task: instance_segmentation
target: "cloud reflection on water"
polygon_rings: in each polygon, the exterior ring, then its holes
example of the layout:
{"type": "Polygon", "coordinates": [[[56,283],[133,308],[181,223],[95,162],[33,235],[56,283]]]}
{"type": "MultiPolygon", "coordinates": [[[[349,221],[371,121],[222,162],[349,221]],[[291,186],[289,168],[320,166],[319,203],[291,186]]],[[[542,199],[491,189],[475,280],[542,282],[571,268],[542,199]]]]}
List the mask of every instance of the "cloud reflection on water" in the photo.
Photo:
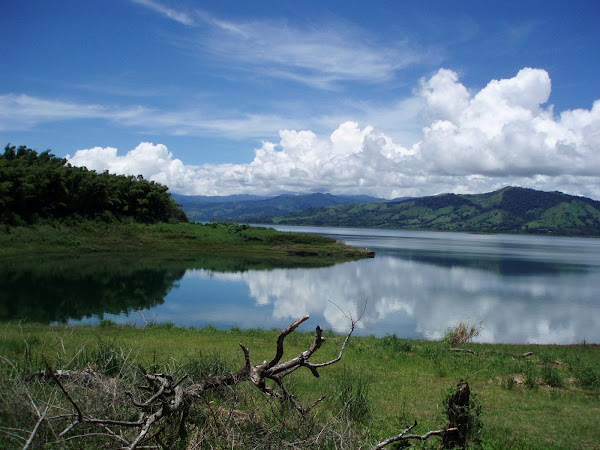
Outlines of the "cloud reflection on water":
{"type": "MultiPolygon", "coordinates": [[[[405,255],[378,255],[375,259],[342,264],[320,269],[284,269],[227,274],[200,270],[189,270],[184,278],[229,280],[247,284],[250,297],[260,309],[272,307],[272,320],[279,324],[283,319],[295,319],[306,314],[324,318],[327,326],[338,332],[347,331],[348,322],[339,309],[357,317],[366,303],[365,313],[359,325],[359,333],[381,335],[392,333],[402,336],[438,339],[461,318],[473,323],[482,321],[484,328],[478,341],[501,342],[572,343],[584,340],[590,342],[600,342],[598,298],[599,270],[594,268],[560,271],[550,264],[545,271],[542,267],[520,276],[507,276],[502,267],[510,267],[510,261],[445,258],[438,256],[435,264],[429,255],[405,255]]],[[[263,322],[253,326],[270,327],[263,322]]]]}

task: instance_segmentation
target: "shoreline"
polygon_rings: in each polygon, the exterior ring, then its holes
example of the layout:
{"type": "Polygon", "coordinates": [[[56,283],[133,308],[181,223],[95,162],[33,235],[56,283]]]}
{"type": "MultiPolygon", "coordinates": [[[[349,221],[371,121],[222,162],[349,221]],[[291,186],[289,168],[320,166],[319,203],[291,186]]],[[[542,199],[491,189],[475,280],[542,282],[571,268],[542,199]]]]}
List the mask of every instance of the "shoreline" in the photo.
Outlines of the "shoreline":
{"type": "Polygon", "coordinates": [[[228,223],[202,224],[187,223],[146,225],[135,223],[106,223],[91,221],[82,221],[75,223],[47,223],[7,228],[0,232],[0,257],[17,257],[43,255],[79,255],[112,254],[122,256],[144,254],[176,255],[189,257],[211,255],[243,255],[270,258],[308,263],[329,264],[373,257],[374,251],[350,246],[330,238],[325,238],[312,234],[288,233],[279,232],[272,228],[258,228],[228,223]]]}

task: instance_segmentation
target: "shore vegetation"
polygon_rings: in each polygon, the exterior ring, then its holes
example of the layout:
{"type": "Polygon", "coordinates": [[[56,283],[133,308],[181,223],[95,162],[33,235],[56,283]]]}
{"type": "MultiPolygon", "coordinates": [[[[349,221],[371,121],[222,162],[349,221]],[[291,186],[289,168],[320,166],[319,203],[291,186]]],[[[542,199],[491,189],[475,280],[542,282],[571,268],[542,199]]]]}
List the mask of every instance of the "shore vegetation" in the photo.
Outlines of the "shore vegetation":
{"type": "Polygon", "coordinates": [[[136,255],[147,258],[187,259],[209,255],[217,257],[234,256],[260,257],[278,261],[285,266],[292,264],[317,266],[373,256],[371,251],[346,245],[333,239],[316,235],[279,232],[270,228],[219,222],[205,224],[183,223],[167,223],[147,224],[132,222],[108,222],[85,220],[66,220],[62,221],[39,222],[35,224],[0,229],[0,257],[18,257],[38,255],[83,255],[87,254],[136,255]]]}
{"type": "MultiPolygon", "coordinates": [[[[469,446],[476,448],[517,448],[538,449],[595,448],[600,439],[596,413],[600,410],[600,346],[584,343],[562,346],[555,345],[462,343],[462,351],[454,351],[446,341],[409,340],[390,335],[381,338],[352,336],[340,363],[320,370],[319,379],[303,368],[292,373],[286,385],[298,401],[309,404],[324,395],[325,399],[307,414],[300,414],[291,404],[281,403],[245,383],[212,391],[190,409],[184,433],[180,435],[175,422],[165,423],[164,434],[173,439],[173,448],[369,448],[418,422],[411,432],[421,434],[446,427],[448,400],[461,380],[467,380],[472,394],[473,432],[469,446]]],[[[40,418],[70,413],[73,409],[55,383],[45,377],[45,360],[53,369],[66,371],[63,384],[88,415],[134,420],[131,401],[125,392],[134,390],[141,378],[140,365],[151,373],[176,373],[178,378],[188,375],[183,385],[210,375],[233,373],[244,367],[244,355],[238,343],[247,347],[254,361],[270,360],[280,330],[183,328],[170,323],[150,323],[141,328],[102,320],[97,327],[4,322],[0,327],[0,446],[6,448],[21,447],[38,424],[32,447],[67,448],[103,448],[115,443],[109,432],[81,433],[59,437],[59,426],[40,418]]],[[[335,359],[345,336],[324,330],[325,341],[315,356],[315,363],[335,359]]],[[[314,338],[314,332],[297,331],[286,338],[284,360],[305,350],[314,338]]],[[[415,441],[396,443],[421,448],[439,448],[442,439],[434,435],[424,444],[415,441]]]]}
{"type": "Polygon", "coordinates": [[[49,150],[40,153],[25,146],[16,147],[8,144],[0,158],[0,257],[52,254],[70,255],[91,253],[136,254],[145,256],[163,254],[173,258],[185,255],[256,255],[305,264],[326,264],[371,256],[367,250],[353,248],[325,237],[278,232],[274,230],[220,222],[204,224],[190,223],[184,212],[168,191],[168,187],[142,177],[111,174],[107,171],[101,173],[85,168],[71,166],[66,159],[54,156],[49,150]]]}

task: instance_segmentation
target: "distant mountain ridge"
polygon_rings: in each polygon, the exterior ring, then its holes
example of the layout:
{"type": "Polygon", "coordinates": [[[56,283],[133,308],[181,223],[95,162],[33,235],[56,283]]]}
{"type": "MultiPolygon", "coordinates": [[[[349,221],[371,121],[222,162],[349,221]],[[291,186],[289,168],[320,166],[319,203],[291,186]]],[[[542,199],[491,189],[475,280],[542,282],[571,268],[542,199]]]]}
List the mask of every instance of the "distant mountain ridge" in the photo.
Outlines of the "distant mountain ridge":
{"type": "Polygon", "coordinates": [[[171,194],[172,198],[179,203],[184,204],[198,204],[219,203],[223,203],[243,201],[251,201],[268,199],[272,197],[244,194],[240,194],[225,196],[214,196],[192,195],[191,196],[179,194],[171,194]]]}
{"type": "Polygon", "coordinates": [[[269,198],[260,196],[246,195],[236,195],[220,197],[196,196],[187,196],[172,194],[173,199],[181,204],[189,219],[196,221],[208,221],[214,219],[221,221],[248,222],[265,221],[272,217],[284,215],[295,211],[354,203],[375,203],[386,200],[364,195],[351,196],[316,193],[314,194],[301,194],[297,195],[287,194],[269,198]]]}
{"type": "Polygon", "coordinates": [[[549,192],[517,187],[507,187],[496,191],[483,194],[455,194],[451,193],[425,197],[365,204],[347,204],[296,211],[289,214],[271,218],[268,222],[275,224],[359,227],[497,233],[525,233],[588,236],[600,236],[600,202],[584,197],[573,196],[559,192],[549,192]]]}

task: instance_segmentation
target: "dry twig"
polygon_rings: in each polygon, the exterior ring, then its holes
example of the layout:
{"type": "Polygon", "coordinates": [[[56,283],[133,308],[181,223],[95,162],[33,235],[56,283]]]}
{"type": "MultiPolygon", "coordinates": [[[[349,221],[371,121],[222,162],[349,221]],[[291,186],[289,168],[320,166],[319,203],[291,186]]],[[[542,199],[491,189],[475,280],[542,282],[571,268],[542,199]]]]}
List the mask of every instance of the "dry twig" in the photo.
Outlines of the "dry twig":
{"type": "Polygon", "coordinates": [[[417,421],[415,421],[414,424],[407,428],[403,431],[397,435],[389,438],[381,442],[372,448],[372,450],[376,450],[381,449],[390,444],[396,442],[403,440],[419,440],[423,441],[427,440],[430,436],[442,436],[450,432],[455,432],[459,430],[456,428],[452,428],[444,429],[440,430],[430,431],[423,435],[406,434],[417,426],[417,421]]]}

